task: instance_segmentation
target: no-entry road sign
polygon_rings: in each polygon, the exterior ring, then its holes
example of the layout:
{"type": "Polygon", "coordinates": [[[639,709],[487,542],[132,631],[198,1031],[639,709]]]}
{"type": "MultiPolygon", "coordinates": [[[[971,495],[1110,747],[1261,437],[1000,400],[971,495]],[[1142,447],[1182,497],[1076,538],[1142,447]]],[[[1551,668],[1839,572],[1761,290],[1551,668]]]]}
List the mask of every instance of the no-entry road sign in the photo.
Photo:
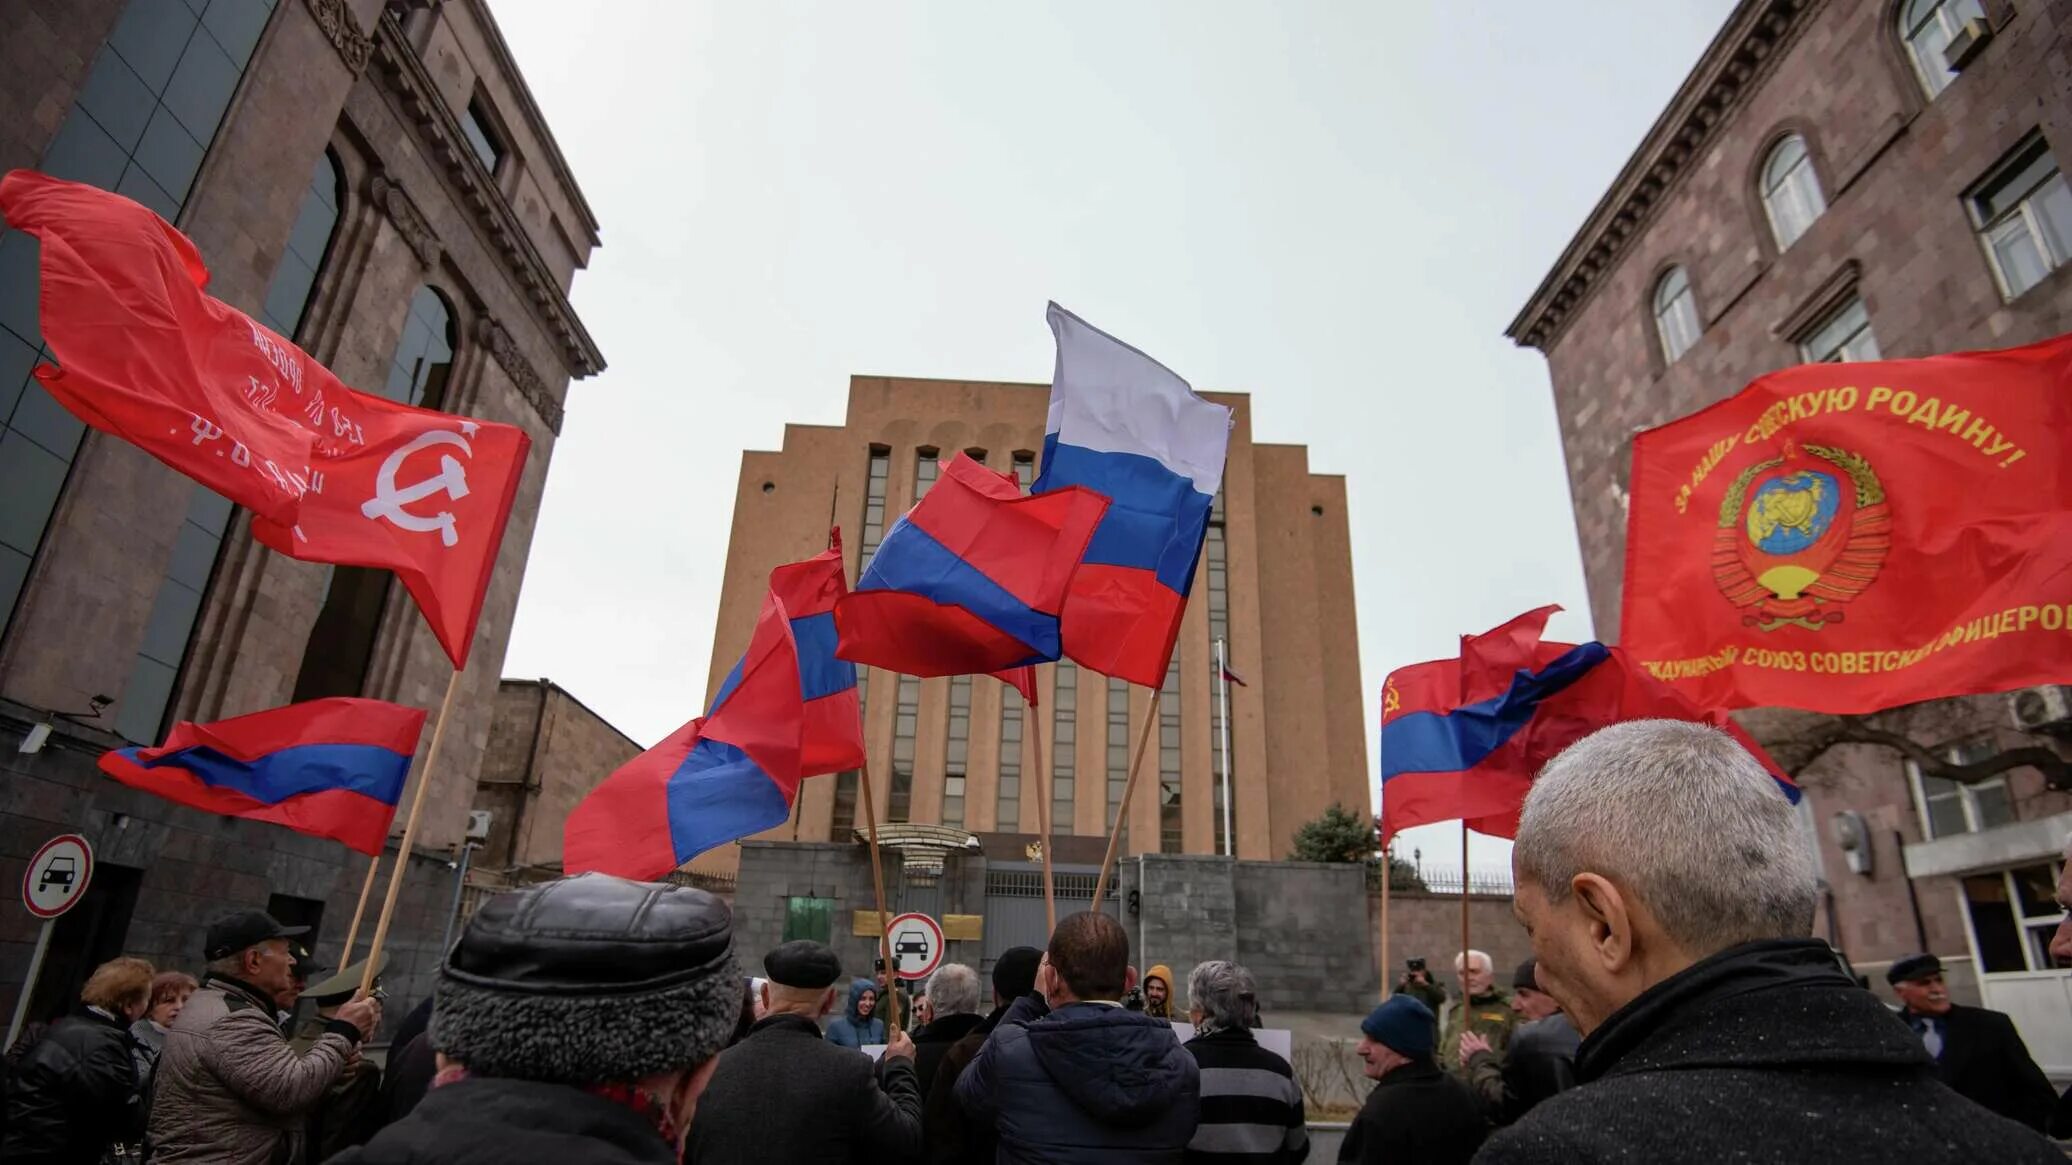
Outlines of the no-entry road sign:
{"type": "Polygon", "coordinates": [[[91,877],[93,866],[92,850],[86,839],[76,834],[67,834],[51,839],[39,849],[28,865],[23,884],[23,900],[28,910],[38,918],[53,919],[75,906],[83,898],[91,877]]]}
{"type": "Polygon", "coordinates": [[[937,969],[943,960],[946,944],[941,927],[932,917],[917,913],[906,913],[892,918],[888,924],[893,972],[896,978],[911,980],[925,979],[937,969]]]}

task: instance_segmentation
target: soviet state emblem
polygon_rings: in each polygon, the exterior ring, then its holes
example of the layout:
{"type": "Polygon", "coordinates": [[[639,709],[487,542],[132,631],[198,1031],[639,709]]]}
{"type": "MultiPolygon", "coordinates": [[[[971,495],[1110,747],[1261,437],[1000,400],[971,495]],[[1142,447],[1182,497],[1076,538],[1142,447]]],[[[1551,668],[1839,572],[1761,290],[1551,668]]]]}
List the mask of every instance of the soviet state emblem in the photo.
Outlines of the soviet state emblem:
{"type": "Polygon", "coordinates": [[[1733,481],[1722,502],[1713,555],[1714,579],[1727,600],[1745,611],[1743,622],[1765,632],[1791,625],[1815,630],[1843,620],[1842,608],[1874,583],[1891,545],[1890,511],[1884,490],[1870,463],[1860,455],[1833,447],[1786,442],[1781,456],[1750,466],[1733,481]]]}

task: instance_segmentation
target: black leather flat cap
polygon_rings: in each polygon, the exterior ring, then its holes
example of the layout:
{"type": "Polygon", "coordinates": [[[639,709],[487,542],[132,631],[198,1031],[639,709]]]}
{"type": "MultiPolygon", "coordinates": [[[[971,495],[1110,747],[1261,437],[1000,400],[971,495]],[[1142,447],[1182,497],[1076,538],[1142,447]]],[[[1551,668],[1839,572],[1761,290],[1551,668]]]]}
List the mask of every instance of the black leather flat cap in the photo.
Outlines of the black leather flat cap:
{"type": "Polygon", "coordinates": [[[819,990],[834,984],[841,974],[840,960],[831,949],[823,944],[808,940],[795,940],[781,945],[765,956],[764,965],[769,978],[780,985],[807,990],[819,990]]]}
{"type": "Polygon", "coordinates": [[[599,874],[587,874],[500,894],[482,905],[470,920],[443,968],[446,976],[466,984],[512,994],[595,996],[621,996],[663,990],[714,975],[729,962],[732,949],[731,913],[723,901],[702,890],[670,884],[640,883],[599,874]]]}

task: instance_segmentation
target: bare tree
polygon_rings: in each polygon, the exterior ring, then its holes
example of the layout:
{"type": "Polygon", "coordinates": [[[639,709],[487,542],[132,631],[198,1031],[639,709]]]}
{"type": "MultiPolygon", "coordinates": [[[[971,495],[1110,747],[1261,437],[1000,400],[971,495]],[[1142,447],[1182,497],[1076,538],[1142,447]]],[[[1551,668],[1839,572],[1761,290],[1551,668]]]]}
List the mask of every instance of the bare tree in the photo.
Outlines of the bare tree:
{"type": "Polygon", "coordinates": [[[1742,721],[1786,772],[1797,776],[1839,745],[1861,744],[1886,748],[1913,762],[1922,774],[1970,786],[2018,768],[2033,767],[2043,774],[2048,789],[2072,792],[2072,762],[2046,737],[2032,733],[2034,743],[2005,748],[1961,764],[1950,759],[1951,743],[1978,736],[1981,706],[1969,700],[1938,700],[1862,715],[1831,715],[1780,709],[1754,710],[1741,714],[1742,721]]]}

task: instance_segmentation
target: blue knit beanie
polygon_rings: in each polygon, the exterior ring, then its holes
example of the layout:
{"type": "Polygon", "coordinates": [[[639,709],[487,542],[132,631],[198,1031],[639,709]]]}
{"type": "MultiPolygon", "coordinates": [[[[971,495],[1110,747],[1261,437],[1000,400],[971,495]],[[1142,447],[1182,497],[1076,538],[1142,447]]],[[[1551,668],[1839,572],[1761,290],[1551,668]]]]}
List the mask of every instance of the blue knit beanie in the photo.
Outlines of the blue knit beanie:
{"type": "Polygon", "coordinates": [[[1362,1031],[1376,1042],[1413,1059],[1431,1057],[1434,1049],[1434,1014],[1426,1004],[1414,997],[1404,994],[1396,994],[1372,1010],[1360,1026],[1362,1031]]]}

